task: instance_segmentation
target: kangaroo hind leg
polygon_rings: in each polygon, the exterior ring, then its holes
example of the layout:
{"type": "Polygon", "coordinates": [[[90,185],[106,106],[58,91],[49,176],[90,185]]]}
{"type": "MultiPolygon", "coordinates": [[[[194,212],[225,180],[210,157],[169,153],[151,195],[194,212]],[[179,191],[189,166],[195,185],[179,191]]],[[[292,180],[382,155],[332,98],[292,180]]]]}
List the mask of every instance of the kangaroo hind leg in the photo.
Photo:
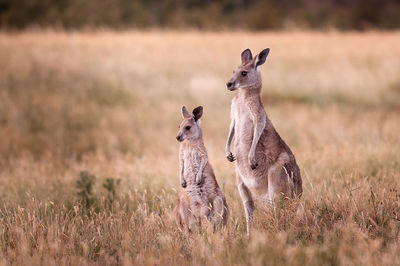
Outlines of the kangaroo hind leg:
{"type": "Polygon", "coordinates": [[[253,220],[254,204],[251,194],[249,190],[242,180],[240,176],[237,174],[238,183],[238,187],[239,193],[243,203],[246,219],[246,231],[248,236],[250,235],[250,231],[253,220]]]}
{"type": "Polygon", "coordinates": [[[226,225],[226,214],[225,212],[227,211],[224,203],[224,199],[220,196],[218,196],[213,200],[212,205],[212,211],[210,214],[210,221],[213,227],[214,232],[217,228],[218,228],[222,227],[226,225]]]}
{"type": "Polygon", "coordinates": [[[182,230],[186,227],[189,232],[191,232],[191,213],[188,200],[185,196],[180,196],[178,202],[178,203],[174,210],[176,221],[178,225],[178,227],[182,230]]]}

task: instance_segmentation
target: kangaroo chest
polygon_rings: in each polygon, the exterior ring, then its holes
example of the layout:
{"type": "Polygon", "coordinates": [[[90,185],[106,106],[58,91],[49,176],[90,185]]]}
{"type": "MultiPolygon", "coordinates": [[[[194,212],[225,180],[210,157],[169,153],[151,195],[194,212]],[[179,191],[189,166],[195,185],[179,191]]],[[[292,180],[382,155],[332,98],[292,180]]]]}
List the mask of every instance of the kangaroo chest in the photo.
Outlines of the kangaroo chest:
{"type": "Polygon", "coordinates": [[[201,152],[195,149],[185,149],[182,154],[183,155],[184,167],[184,176],[186,180],[190,180],[194,179],[200,168],[200,165],[202,154],[201,152]]]}
{"type": "Polygon", "coordinates": [[[235,155],[240,162],[245,156],[247,159],[247,156],[251,146],[253,138],[254,126],[251,116],[250,108],[245,104],[242,100],[238,99],[232,103],[232,107],[231,114],[235,122],[235,130],[234,149],[235,155]],[[243,155],[247,154],[246,156],[243,155]]]}
{"type": "Polygon", "coordinates": [[[239,144],[251,144],[253,137],[254,124],[251,118],[251,114],[249,109],[245,104],[238,102],[240,103],[236,103],[232,106],[233,108],[233,116],[235,120],[235,147],[239,144]]]}

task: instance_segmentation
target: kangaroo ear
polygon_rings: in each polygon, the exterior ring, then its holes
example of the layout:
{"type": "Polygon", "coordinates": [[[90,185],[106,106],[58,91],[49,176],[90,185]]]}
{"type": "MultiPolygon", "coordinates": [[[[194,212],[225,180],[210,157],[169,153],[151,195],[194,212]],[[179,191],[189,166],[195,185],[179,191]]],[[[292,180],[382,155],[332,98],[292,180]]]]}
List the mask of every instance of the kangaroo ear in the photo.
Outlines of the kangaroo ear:
{"type": "Polygon", "coordinates": [[[199,106],[195,108],[192,113],[193,113],[193,114],[195,121],[198,121],[201,117],[203,113],[203,107],[201,106],[199,106]]]}
{"type": "Polygon", "coordinates": [[[188,112],[185,106],[183,106],[182,109],[182,114],[183,118],[187,118],[191,117],[190,113],[188,112]]]}
{"type": "Polygon", "coordinates": [[[251,60],[252,60],[253,56],[252,58],[252,54],[250,50],[251,49],[248,49],[244,50],[241,54],[241,56],[242,64],[246,64],[247,63],[251,60]]]}
{"type": "Polygon", "coordinates": [[[268,48],[262,51],[256,56],[254,65],[256,69],[261,65],[264,64],[269,53],[270,49],[268,48]]]}

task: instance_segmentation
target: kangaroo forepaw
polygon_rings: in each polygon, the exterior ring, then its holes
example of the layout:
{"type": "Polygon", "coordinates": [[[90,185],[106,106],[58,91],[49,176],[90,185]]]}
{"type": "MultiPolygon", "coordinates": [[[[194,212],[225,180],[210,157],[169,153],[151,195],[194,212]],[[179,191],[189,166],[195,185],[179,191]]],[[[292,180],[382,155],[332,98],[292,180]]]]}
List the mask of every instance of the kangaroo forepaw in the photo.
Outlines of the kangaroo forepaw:
{"type": "Polygon", "coordinates": [[[256,169],[258,167],[258,163],[254,163],[256,164],[252,164],[250,165],[252,170],[256,169]]]}
{"type": "Polygon", "coordinates": [[[256,169],[258,166],[258,164],[256,160],[255,161],[255,157],[249,157],[249,164],[252,170],[256,169]]]}
{"type": "Polygon", "coordinates": [[[201,185],[202,181],[202,175],[198,175],[196,178],[196,183],[197,185],[201,185]]]}
{"type": "Polygon", "coordinates": [[[184,180],[181,182],[181,186],[184,188],[186,188],[187,185],[185,180],[184,180]]]}
{"type": "Polygon", "coordinates": [[[229,162],[232,162],[236,160],[236,159],[231,152],[227,153],[226,159],[227,158],[229,162]]]}

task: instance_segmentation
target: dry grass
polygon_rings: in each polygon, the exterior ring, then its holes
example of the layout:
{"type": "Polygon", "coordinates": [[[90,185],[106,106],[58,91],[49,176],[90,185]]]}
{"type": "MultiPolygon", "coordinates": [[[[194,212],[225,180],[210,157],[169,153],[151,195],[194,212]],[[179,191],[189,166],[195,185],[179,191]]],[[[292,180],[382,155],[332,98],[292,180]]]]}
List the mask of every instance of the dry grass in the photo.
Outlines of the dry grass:
{"type": "Polygon", "coordinates": [[[25,32],[16,34],[0,33],[0,264],[40,265],[45,264],[124,264],[289,265],[394,265],[400,262],[400,136],[400,33],[311,33],[303,32],[255,34],[251,33],[143,32],[114,33],[110,32],[84,33],[25,32]],[[224,84],[239,61],[239,53],[248,46],[257,52],[266,46],[271,48],[270,58],[262,69],[264,83],[263,98],[270,119],[296,155],[304,181],[303,212],[296,214],[291,205],[280,207],[270,213],[257,213],[253,236],[249,241],[245,236],[245,222],[240,199],[235,186],[234,167],[225,159],[224,144],[228,131],[230,100],[233,95],[225,89],[224,84]],[[171,214],[179,187],[177,154],[178,144],[174,138],[180,118],[180,107],[184,104],[192,108],[200,104],[205,107],[203,124],[205,142],[219,182],[225,192],[232,211],[228,229],[215,234],[202,230],[191,235],[178,231],[171,214]],[[79,196],[76,184],[80,173],[85,170],[97,176],[89,204],[79,196]],[[120,185],[115,185],[115,195],[101,185],[110,177],[121,180],[120,185]]]}

